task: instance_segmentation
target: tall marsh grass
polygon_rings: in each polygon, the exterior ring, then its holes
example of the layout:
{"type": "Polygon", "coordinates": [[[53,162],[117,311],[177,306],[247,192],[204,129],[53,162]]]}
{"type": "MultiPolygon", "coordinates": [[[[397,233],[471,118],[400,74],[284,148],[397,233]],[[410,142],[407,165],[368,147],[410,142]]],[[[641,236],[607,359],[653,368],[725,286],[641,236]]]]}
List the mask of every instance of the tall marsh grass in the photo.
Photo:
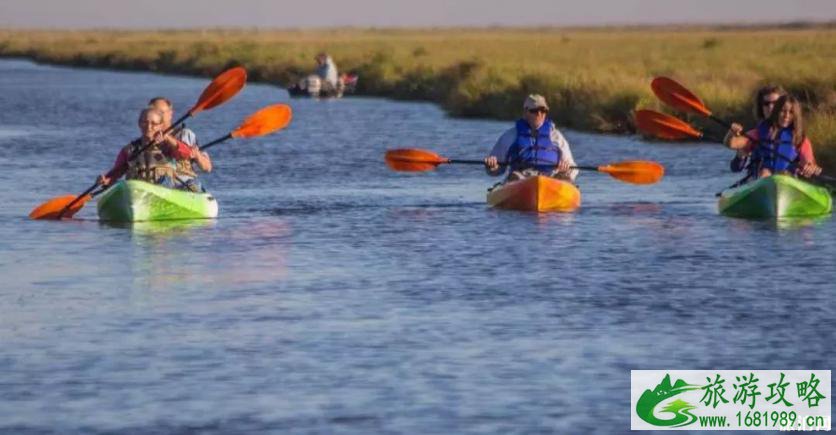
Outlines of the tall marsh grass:
{"type": "MultiPolygon", "coordinates": [[[[585,29],[530,28],[526,29],[329,29],[285,31],[207,29],[182,31],[0,31],[0,56],[28,57],[40,62],[92,67],[156,71],[210,76],[231,65],[245,65],[253,80],[285,86],[312,69],[314,54],[327,50],[342,70],[360,74],[359,94],[437,102],[453,116],[510,119],[519,115],[521,102],[528,93],[542,93],[549,99],[557,124],[586,131],[633,132],[632,110],[642,107],[663,109],[650,92],[649,82],[656,75],[669,75],[685,84],[702,97],[716,115],[752,124],[751,101],[755,88],[768,83],[780,84],[805,101],[809,134],[821,159],[832,172],[836,165],[836,26],[767,29],[655,28],[585,29]]],[[[699,119],[689,118],[701,127],[721,133],[716,126],[699,119]]]]}

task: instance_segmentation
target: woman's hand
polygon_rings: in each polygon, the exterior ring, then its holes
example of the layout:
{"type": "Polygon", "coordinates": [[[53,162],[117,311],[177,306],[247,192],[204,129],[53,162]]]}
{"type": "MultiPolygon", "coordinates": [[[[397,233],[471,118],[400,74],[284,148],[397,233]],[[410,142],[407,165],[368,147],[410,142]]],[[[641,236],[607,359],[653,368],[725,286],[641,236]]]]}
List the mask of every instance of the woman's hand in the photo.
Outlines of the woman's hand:
{"type": "Polygon", "coordinates": [[[810,162],[804,162],[798,170],[798,172],[802,177],[809,178],[820,175],[822,171],[822,168],[814,163],[810,162]]]}
{"type": "Polygon", "coordinates": [[[743,135],[743,126],[738,123],[732,123],[729,130],[724,138],[723,143],[729,148],[737,150],[741,150],[748,145],[749,141],[747,137],[743,135]]]}
{"type": "Polygon", "coordinates": [[[570,165],[567,161],[563,160],[561,160],[557,166],[557,173],[564,174],[568,174],[572,169],[570,165]]]}
{"type": "Polygon", "coordinates": [[[103,174],[102,174],[97,177],[96,183],[99,185],[104,186],[108,186],[110,185],[112,181],[110,178],[103,174]]]}

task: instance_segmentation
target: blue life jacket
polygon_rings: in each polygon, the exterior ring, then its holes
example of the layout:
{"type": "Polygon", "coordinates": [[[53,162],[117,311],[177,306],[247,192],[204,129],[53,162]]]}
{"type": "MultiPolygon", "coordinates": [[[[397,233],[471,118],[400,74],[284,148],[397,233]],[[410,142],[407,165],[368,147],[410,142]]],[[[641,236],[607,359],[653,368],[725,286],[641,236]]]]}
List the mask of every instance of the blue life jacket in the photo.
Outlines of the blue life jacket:
{"type": "Polygon", "coordinates": [[[761,122],[757,127],[760,146],[755,148],[752,154],[752,165],[750,165],[750,170],[758,172],[762,169],[768,169],[773,172],[786,171],[790,170],[790,166],[799,158],[799,152],[793,142],[793,131],[790,127],[781,129],[775,139],[771,139],[770,128],[765,122],[761,122]],[[787,158],[778,157],[779,154],[787,158]]]}
{"type": "Polygon", "coordinates": [[[523,119],[519,119],[516,123],[517,137],[509,149],[506,159],[510,166],[511,171],[522,170],[532,168],[542,172],[549,173],[554,170],[560,161],[561,157],[560,149],[551,140],[551,132],[554,126],[550,120],[546,120],[538,130],[532,130],[529,124],[523,119]]]}

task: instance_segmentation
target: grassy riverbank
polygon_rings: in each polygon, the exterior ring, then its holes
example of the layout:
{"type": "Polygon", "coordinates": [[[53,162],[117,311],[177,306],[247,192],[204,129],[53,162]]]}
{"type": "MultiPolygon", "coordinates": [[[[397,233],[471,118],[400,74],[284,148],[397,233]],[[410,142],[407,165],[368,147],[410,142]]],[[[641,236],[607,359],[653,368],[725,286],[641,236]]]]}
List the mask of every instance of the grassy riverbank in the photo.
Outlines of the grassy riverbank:
{"type": "MultiPolygon", "coordinates": [[[[649,81],[655,75],[668,75],[681,81],[697,92],[717,115],[751,123],[751,94],[762,83],[778,83],[805,100],[808,130],[821,158],[831,171],[836,167],[836,26],[765,29],[653,28],[597,29],[337,29],[294,31],[237,30],[145,31],[0,31],[0,56],[27,57],[41,62],[90,67],[156,71],[209,76],[232,64],[246,65],[252,80],[286,85],[312,69],[314,53],[325,50],[332,54],[341,70],[358,72],[361,77],[358,90],[361,94],[435,101],[454,116],[487,117],[510,119],[518,115],[523,97],[531,91],[547,95],[559,125],[578,129],[618,133],[632,131],[631,110],[642,107],[662,109],[649,90],[649,81]]],[[[715,126],[693,118],[697,124],[718,132],[715,126]]]]}

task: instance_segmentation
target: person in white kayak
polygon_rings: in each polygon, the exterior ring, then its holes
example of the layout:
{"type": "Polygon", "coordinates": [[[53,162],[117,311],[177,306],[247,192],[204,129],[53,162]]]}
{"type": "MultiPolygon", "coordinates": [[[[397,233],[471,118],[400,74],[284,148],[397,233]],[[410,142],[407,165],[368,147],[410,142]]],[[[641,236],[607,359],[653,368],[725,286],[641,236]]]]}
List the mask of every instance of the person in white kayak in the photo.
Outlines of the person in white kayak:
{"type": "Polygon", "coordinates": [[[502,134],[488,156],[484,160],[487,171],[492,176],[502,175],[508,167],[508,180],[520,179],[535,175],[545,175],[570,181],[574,181],[578,173],[578,169],[571,169],[576,165],[567,141],[551,120],[547,119],[549,108],[544,96],[533,94],[527,97],[523,105],[523,117],[516,121],[516,125],[502,134]]]}

